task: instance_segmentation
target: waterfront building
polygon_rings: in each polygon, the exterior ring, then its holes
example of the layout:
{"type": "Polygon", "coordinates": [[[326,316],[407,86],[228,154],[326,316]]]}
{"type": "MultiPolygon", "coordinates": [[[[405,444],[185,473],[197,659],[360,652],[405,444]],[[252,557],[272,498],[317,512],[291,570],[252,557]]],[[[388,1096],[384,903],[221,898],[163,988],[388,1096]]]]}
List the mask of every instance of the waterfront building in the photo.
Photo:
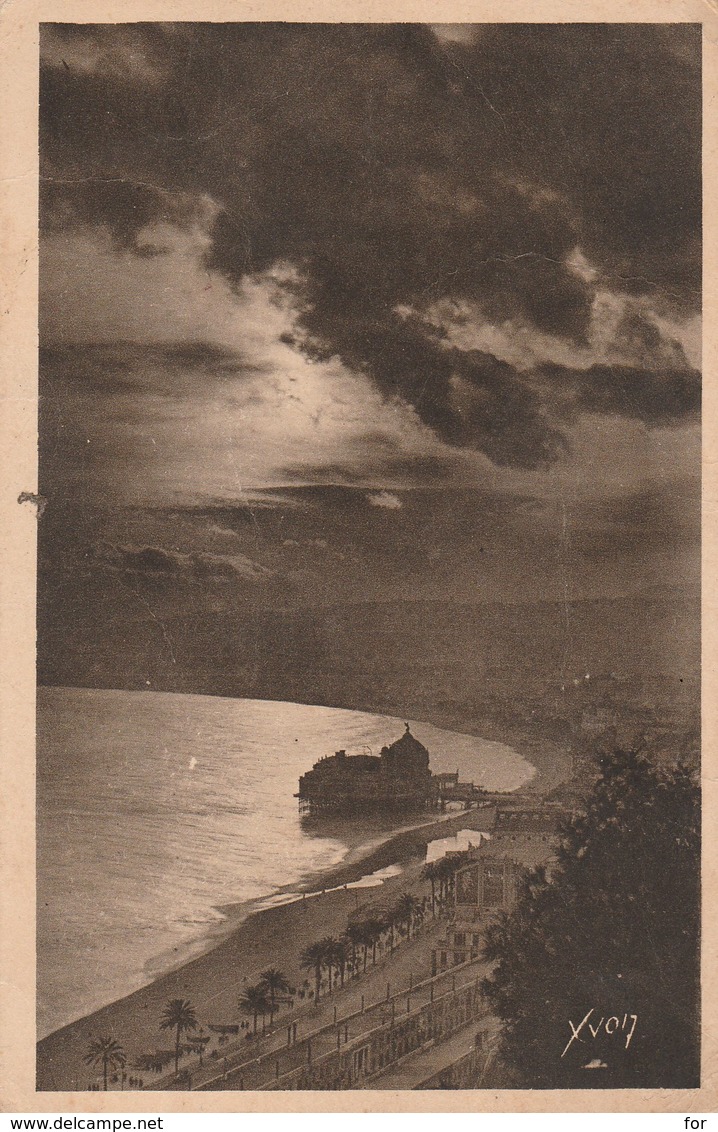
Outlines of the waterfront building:
{"type": "Polygon", "coordinates": [[[300,809],[316,812],[353,812],[371,810],[412,810],[439,803],[439,785],[429,769],[429,751],[411,733],[407,723],[404,734],[392,744],[382,748],[379,756],[368,754],[349,755],[344,749],[315,763],[312,769],[300,778],[298,796],[300,809]]]}
{"type": "Polygon", "coordinates": [[[568,815],[565,806],[560,802],[545,802],[532,807],[521,805],[517,807],[507,804],[498,807],[491,833],[491,842],[488,850],[491,854],[508,856],[526,869],[548,864],[553,856],[558,837],[560,823],[568,815]]]}
{"type": "Polygon", "coordinates": [[[345,749],[317,761],[311,770],[300,777],[298,795],[300,810],[312,813],[352,813],[376,810],[415,810],[428,807],[444,809],[448,803],[461,805],[466,809],[485,803],[488,796],[480,786],[459,781],[459,772],[432,774],[429,767],[429,751],[413,736],[407,722],[404,734],[391,745],[383,747],[379,755],[365,754],[349,755],[345,749]]]}
{"type": "Polygon", "coordinates": [[[455,872],[454,899],[448,914],[445,936],[437,942],[432,951],[432,974],[479,957],[482,925],[501,911],[510,912],[517,901],[521,883],[527,872],[538,866],[550,867],[555,858],[560,822],[567,814],[561,803],[543,803],[532,807],[507,805],[498,807],[489,840],[460,854],[461,860],[455,872]]]}

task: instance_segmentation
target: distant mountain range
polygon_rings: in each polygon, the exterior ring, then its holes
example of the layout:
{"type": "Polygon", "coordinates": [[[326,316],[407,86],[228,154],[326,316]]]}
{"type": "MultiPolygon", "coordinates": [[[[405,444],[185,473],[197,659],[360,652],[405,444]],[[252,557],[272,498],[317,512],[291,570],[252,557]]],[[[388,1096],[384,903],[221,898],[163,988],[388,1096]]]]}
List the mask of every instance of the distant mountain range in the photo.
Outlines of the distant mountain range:
{"type": "Polygon", "coordinates": [[[84,582],[52,574],[41,585],[39,607],[38,674],[41,683],[170,691],[291,700],[351,707],[401,705],[468,703],[477,709],[500,703],[504,709],[553,694],[563,685],[609,676],[639,699],[696,699],[700,660],[700,602],[696,588],[656,588],[644,596],[558,602],[476,604],[411,600],[279,609],[251,603],[249,590],[220,596],[200,586],[178,593],[179,581],[155,590],[139,579],[133,585],[120,576],[100,581],[90,572],[84,582]]]}

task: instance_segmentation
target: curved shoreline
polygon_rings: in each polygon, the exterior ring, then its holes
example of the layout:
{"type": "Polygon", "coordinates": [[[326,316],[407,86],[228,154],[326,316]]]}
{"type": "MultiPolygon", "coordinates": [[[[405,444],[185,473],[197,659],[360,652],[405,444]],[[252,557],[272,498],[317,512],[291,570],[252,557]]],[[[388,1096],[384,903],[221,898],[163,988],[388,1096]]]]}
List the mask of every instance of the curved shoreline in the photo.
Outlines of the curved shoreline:
{"type": "MultiPolygon", "coordinates": [[[[105,766],[107,743],[94,749],[82,735],[104,734],[107,717],[124,725],[125,717],[144,719],[151,729],[157,719],[177,741],[171,746],[188,759],[192,753],[214,758],[206,743],[184,747],[176,722],[195,710],[205,732],[224,748],[229,720],[243,741],[246,736],[245,718],[250,720],[248,755],[240,742],[239,767],[247,760],[247,780],[261,801],[248,798],[250,821],[242,827],[240,819],[210,817],[193,821],[195,805],[208,815],[221,780],[211,766],[223,767],[222,759],[201,762],[196,775],[180,774],[180,810],[187,807],[189,839],[199,836],[197,858],[187,865],[190,886],[186,887],[182,868],[169,863],[166,880],[150,868],[148,883],[159,899],[154,906],[142,891],[144,863],[120,825],[116,839],[126,863],[120,870],[117,898],[105,888],[106,874],[114,875],[110,841],[97,854],[85,835],[82,850],[89,850],[86,875],[84,858],[58,855],[59,864],[41,857],[41,885],[57,875],[57,884],[43,900],[39,925],[39,1025],[43,1036],[123,996],[212,947],[246,917],[300,889],[321,888],[334,869],[360,859],[404,829],[429,822],[435,815],[425,809],[414,813],[299,817],[291,795],[319,737],[328,732],[327,744],[341,745],[343,735],[373,742],[399,728],[399,717],[295,702],[162,693],[50,688],[39,709],[45,713],[45,742],[39,753],[50,770],[41,780],[44,790],[53,779],[52,723],[58,722],[62,734],[75,734],[89,766],[92,799],[94,766],[105,766]],[[255,771],[264,756],[251,745],[255,735],[264,735],[268,725],[273,731],[267,738],[274,761],[268,772],[272,789],[264,788],[255,771]],[[287,744],[289,775],[275,769],[274,731],[287,744]],[[58,895],[66,890],[73,895],[65,912],[58,895]],[[128,940],[125,932],[134,919],[137,929],[128,940]],[[254,811],[269,818],[267,824],[252,818],[254,811]]],[[[442,772],[460,766],[462,780],[472,779],[501,790],[525,789],[537,771],[520,753],[504,744],[462,731],[448,731],[426,721],[422,725],[442,772]]],[[[145,764],[155,767],[148,796],[152,804],[156,784],[167,778],[165,760],[158,756],[162,743],[155,743],[145,764]]],[[[43,831],[62,833],[63,808],[50,803],[43,831]]],[[[175,832],[172,821],[163,818],[161,793],[157,844],[162,848],[175,832]]],[[[134,736],[127,748],[127,767],[133,769],[143,736],[134,736]]],[[[132,790],[120,806],[135,822],[132,790]]],[[[244,795],[231,787],[232,801],[244,815],[244,795]]],[[[224,774],[236,774],[235,761],[225,759],[224,774]]],[[[142,850],[147,832],[139,825],[137,845],[142,850]]],[[[179,832],[184,820],[180,811],[173,822],[179,832]]],[[[103,799],[103,781],[98,781],[97,799],[103,799]]],[[[79,817],[78,834],[83,837],[84,818],[79,817]]],[[[82,815],[85,803],[78,798],[78,809],[82,815]]]]}
{"type": "MultiPolygon", "coordinates": [[[[238,989],[270,964],[298,972],[298,957],[302,949],[322,934],[343,932],[348,915],[364,902],[409,881],[403,874],[413,861],[418,867],[411,870],[415,882],[429,842],[466,829],[485,827],[493,810],[484,808],[438,817],[381,833],[368,842],[350,848],[342,861],[323,872],[312,873],[265,896],[216,908],[227,918],[198,940],[188,943],[188,950],[169,968],[165,966],[155,974],[147,970],[150,981],[138,989],[50,1033],[37,1044],[37,1088],[43,1090],[86,1089],[87,1071],[82,1068],[82,1056],[88,1045],[99,1033],[110,1033],[126,1047],[129,1063],[141,1052],[159,1047],[164,1039],[156,1027],[164,1004],[173,996],[192,999],[203,1021],[213,1021],[212,1010],[226,1021],[230,1013],[235,1019],[238,989]],[[402,866],[402,872],[377,886],[345,887],[392,865],[402,866]],[[294,893],[296,897],[267,907],[266,900],[294,893]]],[[[490,736],[491,740],[511,744],[536,770],[527,784],[505,795],[542,795],[570,776],[570,757],[567,751],[549,740],[516,733],[490,736]]],[[[462,720],[432,719],[433,726],[452,728],[477,738],[489,738],[462,720]]]]}
{"type": "MultiPolygon", "coordinates": [[[[144,966],[151,982],[182,968],[187,963],[208,953],[250,918],[280,907],[286,907],[305,898],[314,898],[350,886],[352,891],[378,892],[384,881],[379,877],[375,883],[358,886],[358,882],[368,878],[393,865],[404,865],[424,853],[428,842],[442,836],[451,836],[460,829],[469,828],[469,819],[478,812],[486,814],[485,810],[453,813],[411,825],[387,830],[381,835],[357,846],[350,847],[342,860],[322,871],[309,872],[290,884],[281,886],[270,893],[247,900],[213,906],[224,918],[215,922],[204,934],[187,941],[179,950],[185,952],[172,960],[161,954],[153,958],[144,966]],[[425,830],[428,837],[421,836],[425,830]]],[[[67,1027],[63,1026],[50,1033],[47,1038],[67,1027]]]]}
{"type": "Polygon", "coordinates": [[[375,901],[381,892],[388,893],[406,883],[405,871],[412,863],[421,864],[428,842],[470,827],[480,813],[480,823],[485,825],[487,810],[472,810],[393,835],[367,853],[307,881],[306,898],[249,912],[209,949],[157,977],[143,987],[55,1031],[37,1043],[37,1089],[50,1091],[84,1089],[88,1073],[81,1065],[88,1044],[99,1035],[111,1034],[126,1048],[129,1063],[141,1053],[167,1044],[157,1026],[165,1003],[173,997],[190,998],[203,1022],[236,1020],[236,1000],[243,984],[255,980],[260,970],[271,964],[296,973],[301,950],[318,937],[343,931],[348,917],[365,901],[375,901]],[[343,887],[392,864],[403,865],[402,872],[379,887],[351,889],[343,887]]]}

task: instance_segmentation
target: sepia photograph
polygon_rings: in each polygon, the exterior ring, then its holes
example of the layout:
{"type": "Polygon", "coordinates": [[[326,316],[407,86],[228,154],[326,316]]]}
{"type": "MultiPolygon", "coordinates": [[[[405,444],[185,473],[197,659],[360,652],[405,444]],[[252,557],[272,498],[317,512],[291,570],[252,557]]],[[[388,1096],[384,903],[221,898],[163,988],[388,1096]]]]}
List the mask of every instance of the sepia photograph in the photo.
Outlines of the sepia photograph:
{"type": "Polygon", "coordinates": [[[321,23],[233,22],[41,23],[39,39],[39,477],[37,511],[36,1091],[93,1094],[184,1092],[699,1089],[701,1078],[701,527],[702,29],[699,23],[321,23]]]}

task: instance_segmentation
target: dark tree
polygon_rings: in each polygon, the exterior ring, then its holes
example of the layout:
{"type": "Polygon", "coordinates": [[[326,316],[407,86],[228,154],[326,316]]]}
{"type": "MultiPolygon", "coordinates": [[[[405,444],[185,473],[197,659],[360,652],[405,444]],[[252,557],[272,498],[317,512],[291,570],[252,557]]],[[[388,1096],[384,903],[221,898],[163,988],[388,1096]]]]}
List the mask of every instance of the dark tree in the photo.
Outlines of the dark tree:
{"type": "Polygon", "coordinates": [[[179,1060],[181,1049],[181,1039],[183,1033],[195,1030],[199,1025],[194,1008],[190,1002],[180,998],[176,998],[168,1002],[165,1007],[160,1024],[160,1029],[164,1030],[168,1029],[175,1030],[175,1073],[179,1073],[179,1060]]]}
{"type": "Polygon", "coordinates": [[[334,940],[331,952],[332,962],[339,975],[340,983],[340,987],[344,986],[346,967],[351,954],[351,947],[350,942],[343,936],[334,940]]]}
{"type": "Polygon", "coordinates": [[[312,944],[303,951],[300,962],[303,968],[313,970],[315,977],[315,1002],[319,1001],[321,986],[321,977],[323,969],[327,966],[329,973],[329,989],[331,993],[331,976],[334,959],[335,938],[327,936],[312,944]]]}
{"type": "Polygon", "coordinates": [[[290,984],[284,973],[280,970],[276,968],[270,967],[261,973],[260,980],[260,986],[263,987],[269,996],[270,1002],[270,1027],[273,1023],[274,1015],[277,1009],[277,996],[287,994],[290,990],[290,984]]]}
{"type": "Polygon", "coordinates": [[[122,1046],[110,1036],[95,1038],[89,1045],[83,1059],[85,1064],[96,1067],[101,1065],[103,1070],[103,1087],[107,1092],[108,1084],[108,1070],[118,1068],[123,1068],[126,1063],[126,1055],[122,1046]]]}
{"type": "Polygon", "coordinates": [[[253,1017],[253,1034],[257,1035],[257,1021],[260,1013],[264,1021],[265,1014],[272,1009],[268,990],[263,983],[245,987],[239,1001],[240,1009],[253,1017]]]}
{"type": "Polygon", "coordinates": [[[500,1058],[514,1085],[532,1087],[697,1087],[699,1078],[700,793],[693,774],[684,768],[658,769],[639,751],[615,751],[601,759],[601,774],[583,812],[564,828],[557,864],[548,880],[543,869],[530,873],[514,910],[486,929],[485,956],[497,963],[492,975],[484,981],[484,990],[503,1025],[500,1058]],[[570,1022],[579,1032],[574,1040],[570,1022]]]}
{"type": "Polygon", "coordinates": [[[436,882],[439,877],[437,869],[437,862],[433,861],[425,863],[421,875],[422,879],[429,880],[431,887],[431,897],[432,917],[435,917],[436,907],[436,882]]]}

